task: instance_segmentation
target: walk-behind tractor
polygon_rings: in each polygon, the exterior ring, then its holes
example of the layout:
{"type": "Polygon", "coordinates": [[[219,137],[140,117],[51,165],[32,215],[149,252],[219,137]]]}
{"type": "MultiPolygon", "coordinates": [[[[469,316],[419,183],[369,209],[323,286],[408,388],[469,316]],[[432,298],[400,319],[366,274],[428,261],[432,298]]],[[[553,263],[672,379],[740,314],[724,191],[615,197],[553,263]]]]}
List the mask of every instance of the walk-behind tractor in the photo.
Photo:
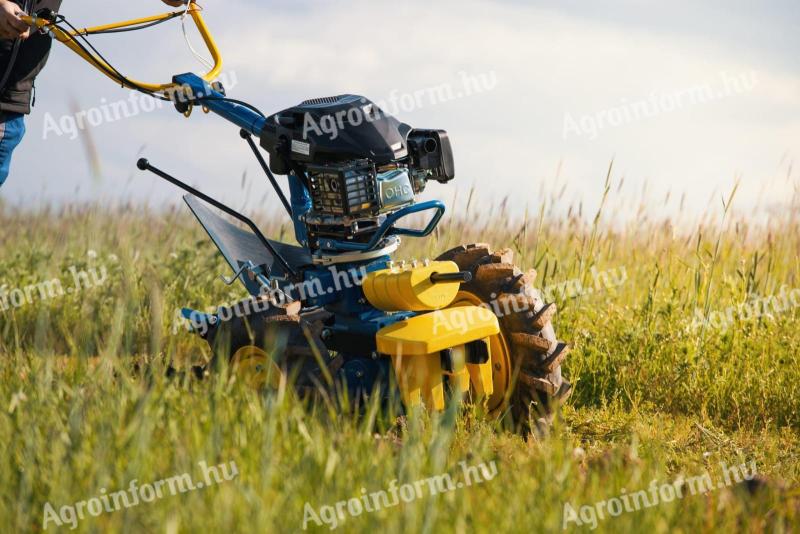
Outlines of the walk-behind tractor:
{"type": "Polygon", "coordinates": [[[267,117],[251,105],[228,97],[223,86],[217,82],[223,62],[196,3],[192,2],[184,10],[95,28],[76,29],[63,15],[44,10],[29,17],[27,22],[71,48],[116,83],[174,103],[177,110],[188,117],[195,108],[215,113],[239,127],[291,220],[298,246],[267,239],[250,219],[141,159],[138,165],[188,192],[184,199],[234,272],[228,283],[241,282],[251,296],[242,305],[210,315],[188,310],[183,312],[212,347],[212,364],[227,357],[237,377],[256,388],[268,388],[289,380],[301,393],[334,387],[356,400],[374,392],[388,398],[399,395],[405,409],[421,405],[430,410],[443,410],[448,398],[484,404],[490,414],[512,413],[517,422],[541,421],[571,394],[571,385],[562,378],[560,367],[570,348],[557,341],[551,322],[556,306],[544,303],[533,286],[535,272],[515,268],[511,249],[495,251],[485,244],[465,245],[449,250],[432,261],[393,262],[391,258],[404,236],[422,238],[432,234],[446,211],[441,201],[415,201],[431,181],[447,183],[455,177],[452,147],[446,131],[413,128],[388,115],[364,96],[346,95],[312,99],[267,117]],[[168,84],[143,84],[121,74],[89,43],[88,36],[146,28],[174,18],[193,19],[212,56],[213,64],[206,75],[179,74],[168,84]],[[430,221],[421,229],[400,226],[404,219],[419,213],[430,221]],[[285,175],[290,194],[287,200],[275,175],[285,175]],[[270,156],[268,164],[256,143],[270,156]]]}

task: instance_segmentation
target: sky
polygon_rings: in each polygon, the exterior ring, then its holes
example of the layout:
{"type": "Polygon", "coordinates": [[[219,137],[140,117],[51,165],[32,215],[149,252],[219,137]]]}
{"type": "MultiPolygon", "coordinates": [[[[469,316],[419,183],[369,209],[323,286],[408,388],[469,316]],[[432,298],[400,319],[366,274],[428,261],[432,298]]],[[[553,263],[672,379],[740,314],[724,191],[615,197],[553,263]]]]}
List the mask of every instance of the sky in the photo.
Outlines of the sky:
{"type": "MultiPolygon", "coordinates": [[[[740,211],[778,209],[798,190],[800,141],[800,3],[789,0],[754,2],[727,1],[617,2],[444,0],[436,2],[207,0],[204,15],[224,55],[229,96],[251,102],[269,115],[308,98],[350,93],[367,96],[413,127],[447,129],[454,145],[457,179],[447,185],[431,184],[427,193],[447,200],[474,187],[476,201],[489,205],[507,199],[510,212],[537,211],[549,192],[559,191],[564,205],[580,202],[588,213],[600,202],[609,163],[613,160],[613,181],[623,184],[618,195],[645,199],[654,213],[703,212],[739,183],[736,205],[740,211]]],[[[241,209],[273,211],[280,207],[235,127],[214,116],[195,113],[188,120],[169,108],[129,95],[56,42],[49,65],[38,81],[36,108],[27,121],[27,137],[15,155],[9,180],[0,190],[3,202],[28,208],[66,203],[130,201],[158,207],[180,200],[180,191],[134,169],[139,156],[241,209]],[[124,100],[137,112],[131,117],[103,121],[80,132],[68,128],[78,115],[124,100]]],[[[125,74],[144,81],[168,81],[176,73],[204,70],[188,49],[177,20],[139,33],[95,37],[93,43],[125,74]]],[[[61,13],[80,27],[163,11],[159,1],[66,0],[61,13]]],[[[202,51],[202,41],[190,31],[194,47],[202,51]]]]}

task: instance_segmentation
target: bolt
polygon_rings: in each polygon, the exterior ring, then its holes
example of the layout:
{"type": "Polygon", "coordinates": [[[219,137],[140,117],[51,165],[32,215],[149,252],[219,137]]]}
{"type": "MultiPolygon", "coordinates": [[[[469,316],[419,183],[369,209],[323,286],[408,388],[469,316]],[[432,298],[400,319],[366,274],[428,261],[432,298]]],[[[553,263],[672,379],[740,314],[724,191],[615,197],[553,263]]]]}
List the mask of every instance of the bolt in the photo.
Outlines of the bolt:
{"type": "Polygon", "coordinates": [[[430,266],[431,262],[430,259],[427,258],[423,260],[423,265],[426,267],[430,266]]]}
{"type": "Polygon", "coordinates": [[[377,360],[378,358],[378,353],[375,351],[374,350],[371,354],[371,356],[373,360],[377,360]]]}
{"type": "Polygon", "coordinates": [[[321,335],[320,335],[323,340],[329,339],[330,338],[332,334],[331,330],[326,328],[322,330],[321,335]]]}
{"type": "Polygon", "coordinates": [[[359,370],[355,372],[355,374],[358,379],[363,378],[364,374],[363,371],[359,370]]]}

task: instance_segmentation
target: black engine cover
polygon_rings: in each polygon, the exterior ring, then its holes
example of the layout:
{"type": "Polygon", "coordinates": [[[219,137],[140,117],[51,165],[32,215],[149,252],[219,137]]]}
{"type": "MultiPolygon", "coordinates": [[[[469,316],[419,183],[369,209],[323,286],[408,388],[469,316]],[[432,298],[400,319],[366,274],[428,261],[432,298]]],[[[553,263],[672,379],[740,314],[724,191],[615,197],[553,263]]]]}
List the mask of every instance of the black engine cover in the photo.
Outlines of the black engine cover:
{"type": "Polygon", "coordinates": [[[407,137],[411,127],[386,114],[376,105],[365,97],[353,95],[331,97],[309,100],[268,117],[260,136],[261,146],[270,153],[270,168],[277,174],[287,174],[292,168],[292,164],[323,164],[360,159],[369,159],[377,165],[382,165],[408,156],[407,137]]]}

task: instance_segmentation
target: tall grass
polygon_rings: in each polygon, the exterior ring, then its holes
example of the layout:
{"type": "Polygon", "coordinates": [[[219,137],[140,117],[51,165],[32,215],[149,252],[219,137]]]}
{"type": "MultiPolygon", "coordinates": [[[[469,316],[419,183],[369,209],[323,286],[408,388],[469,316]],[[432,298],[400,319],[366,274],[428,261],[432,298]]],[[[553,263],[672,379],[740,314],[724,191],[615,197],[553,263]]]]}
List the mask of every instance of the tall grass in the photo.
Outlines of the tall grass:
{"type": "MultiPolygon", "coordinates": [[[[242,292],[217,280],[228,269],[185,210],[152,212],[138,207],[70,207],[33,213],[0,208],[0,284],[19,289],[59,277],[68,287],[71,269],[106,268],[104,283],[55,298],[39,298],[0,313],[0,522],[20,532],[41,530],[44,504],[65,505],[128,486],[132,479],[145,484],[197,469],[197,462],[235,462],[240,476],[232,481],[80,522],[79,531],[292,532],[302,528],[306,501],[316,508],[386,488],[392,480],[410,482],[447,472],[460,473],[460,463],[497,462],[497,476],[480,484],[345,520],[342,531],[507,532],[562,529],[564,502],[576,507],[647,487],[651,480],[665,482],[716,470],[719,462],[754,461],[771,486],[750,496],[743,488],[727,488],[599,522],[598,530],[655,532],[733,529],[788,530],[797,524],[797,505],[786,488],[798,482],[800,437],[799,308],[746,321],[737,316],[726,329],[693,326],[696,314],[735,309],[752,298],[800,287],[798,204],[758,225],[734,210],[714,210],[695,224],[650,220],[644,210],[627,223],[618,222],[610,168],[606,204],[592,221],[585,221],[579,206],[556,218],[551,197],[533,214],[516,220],[468,195],[466,210],[446,221],[431,240],[406,240],[400,254],[407,258],[433,257],[459,243],[484,242],[515,249],[518,266],[537,269],[541,286],[575,279],[592,288],[593,272],[625,272],[624,283],[571,298],[557,293],[559,336],[576,344],[563,370],[577,388],[550,436],[539,438],[508,433],[502,424],[457,411],[397,420],[381,412],[368,419],[305,404],[287,392],[262,396],[244,389],[224,374],[203,382],[165,379],[165,366],[207,358],[207,348],[182,329],[175,330],[175,311],[183,306],[203,308],[236,300],[242,292]]],[[[266,217],[262,228],[276,236],[289,234],[287,227],[266,217]]]]}

